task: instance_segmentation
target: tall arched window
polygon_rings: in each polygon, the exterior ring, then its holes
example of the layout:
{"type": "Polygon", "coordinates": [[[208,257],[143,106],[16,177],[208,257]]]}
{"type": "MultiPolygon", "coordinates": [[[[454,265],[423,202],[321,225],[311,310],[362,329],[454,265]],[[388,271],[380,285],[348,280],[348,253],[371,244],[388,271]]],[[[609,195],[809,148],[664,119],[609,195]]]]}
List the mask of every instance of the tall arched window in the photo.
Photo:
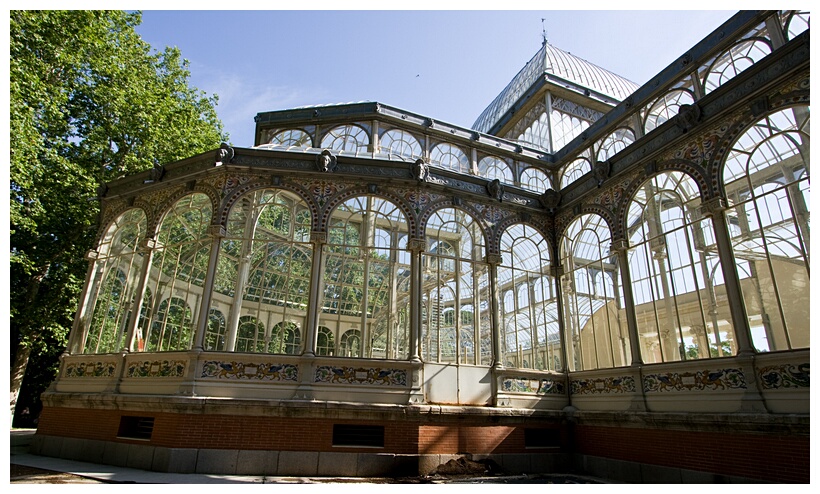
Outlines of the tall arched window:
{"type": "Polygon", "coordinates": [[[343,356],[389,359],[408,359],[409,321],[399,315],[409,307],[410,256],[406,249],[408,230],[407,218],[393,202],[371,195],[350,198],[335,208],[330,215],[324,277],[324,292],[320,322],[333,327],[359,327],[362,334],[360,345],[346,345],[343,356]]]}
{"type": "Polygon", "coordinates": [[[621,276],[616,253],[610,252],[611,237],[609,227],[601,216],[594,214],[586,214],[575,219],[568,227],[561,239],[560,252],[563,268],[562,291],[569,371],[576,371],[629,365],[631,360],[628,332],[620,284],[621,276]]]}
{"type": "Polygon", "coordinates": [[[320,326],[318,329],[316,348],[316,354],[322,356],[331,356],[335,354],[335,341],[333,332],[328,328],[324,326],[320,326]]]}
{"type": "Polygon", "coordinates": [[[502,362],[511,367],[530,368],[541,370],[560,370],[560,363],[563,359],[557,312],[557,301],[552,278],[549,274],[550,266],[549,246],[541,233],[528,225],[518,224],[508,227],[501,238],[502,263],[498,269],[498,292],[503,294],[501,309],[502,362]]]}
{"type": "Polygon", "coordinates": [[[204,346],[206,350],[217,351],[225,351],[226,345],[226,321],[222,312],[214,308],[210,308],[208,323],[206,330],[204,346]]]}
{"type": "Polygon", "coordinates": [[[226,237],[222,240],[213,294],[214,300],[230,308],[227,323],[227,350],[232,352],[231,343],[236,342],[235,351],[254,352],[269,352],[269,346],[239,344],[240,316],[247,315],[264,322],[269,327],[284,321],[290,321],[300,327],[304,324],[308,302],[313,247],[310,241],[311,213],[304,201],[298,196],[287,191],[272,189],[262,189],[243,194],[232,207],[228,217],[226,237]]]}
{"type": "Polygon", "coordinates": [[[266,334],[264,325],[252,316],[241,316],[239,320],[235,349],[238,352],[261,353],[268,353],[268,344],[270,341],[270,336],[266,334]]]}
{"type": "Polygon", "coordinates": [[[99,255],[95,263],[92,281],[88,291],[87,305],[92,317],[85,319],[83,353],[107,353],[120,351],[125,343],[124,339],[134,293],[143,266],[142,257],[137,253],[139,242],[145,237],[147,224],[144,212],[138,209],[132,209],[122,214],[110,225],[102,239],[98,251],[99,255]]]}
{"type": "Polygon", "coordinates": [[[301,335],[298,326],[294,323],[290,321],[284,321],[275,325],[271,331],[269,349],[270,353],[297,355],[301,352],[301,335]]]}
{"type": "Polygon", "coordinates": [[[473,217],[461,210],[453,208],[444,208],[435,212],[426,223],[426,236],[427,250],[423,255],[422,294],[423,314],[421,340],[421,355],[424,360],[430,362],[448,362],[478,365],[490,365],[492,360],[490,319],[489,280],[487,266],[484,261],[485,255],[484,238],[480,227],[473,217]],[[469,340],[464,337],[465,332],[471,336],[469,340]]]}
{"type": "Polygon", "coordinates": [[[147,346],[146,351],[153,352],[186,350],[190,348],[193,337],[193,315],[191,309],[183,299],[176,297],[163,300],[158,309],[156,317],[151,327],[147,340],[147,346]]]}
{"type": "Polygon", "coordinates": [[[725,356],[736,353],[734,333],[711,219],[702,215],[700,193],[694,180],[682,172],[671,171],[661,173],[646,181],[633,197],[628,210],[627,229],[630,248],[628,255],[638,329],[644,362],[651,363],[725,356]]]}
{"type": "Polygon", "coordinates": [[[809,347],[810,340],[809,260],[810,256],[809,107],[801,106],[779,111],[758,121],[737,139],[728,156],[722,174],[723,184],[730,207],[727,216],[740,283],[754,346],[759,352],[809,347]]]}
{"type": "Polygon", "coordinates": [[[361,340],[361,332],[357,329],[352,329],[345,331],[340,339],[340,351],[339,349],[340,356],[347,357],[359,357],[362,355],[361,340]]]}
{"type": "MultiPolygon", "coordinates": [[[[147,285],[153,294],[156,302],[163,304],[169,299],[175,304],[179,301],[181,305],[173,305],[163,314],[161,309],[152,311],[156,316],[155,321],[150,327],[151,336],[144,338],[148,343],[146,351],[187,350],[192,342],[193,330],[198,323],[195,319],[199,312],[199,304],[202,299],[203,289],[210,251],[211,242],[207,235],[207,229],[211,223],[212,209],[210,198],[203,193],[194,193],[185,196],[176,202],[164,216],[157,233],[157,245],[153,255],[152,264],[147,285]],[[167,337],[166,331],[161,338],[156,334],[157,328],[165,328],[167,322],[163,319],[183,310],[182,305],[190,312],[190,316],[178,317],[179,324],[185,324],[177,330],[192,337],[167,337]]],[[[137,334],[141,340],[145,335],[137,334]]]]}

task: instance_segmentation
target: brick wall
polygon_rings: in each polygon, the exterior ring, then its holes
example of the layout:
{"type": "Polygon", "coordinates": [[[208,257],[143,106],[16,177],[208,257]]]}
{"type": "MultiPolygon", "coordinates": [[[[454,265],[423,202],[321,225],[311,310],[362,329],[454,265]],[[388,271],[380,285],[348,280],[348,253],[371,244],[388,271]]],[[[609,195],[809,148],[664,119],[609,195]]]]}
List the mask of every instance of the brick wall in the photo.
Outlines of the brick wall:
{"type": "Polygon", "coordinates": [[[637,462],[760,479],[777,482],[791,482],[806,483],[810,481],[809,451],[810,443],[808,436],[790,436],[771,434],[747,434],[591,426],[577,425],[574,434],[576,453],[637,462]]]}

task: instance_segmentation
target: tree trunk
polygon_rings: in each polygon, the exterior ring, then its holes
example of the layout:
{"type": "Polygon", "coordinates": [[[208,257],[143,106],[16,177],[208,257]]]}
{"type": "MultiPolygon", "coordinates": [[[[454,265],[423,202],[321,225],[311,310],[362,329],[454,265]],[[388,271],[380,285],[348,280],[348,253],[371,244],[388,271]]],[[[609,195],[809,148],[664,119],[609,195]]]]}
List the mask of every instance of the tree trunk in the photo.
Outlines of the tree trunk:
{"type": "Polygon", "coordinates": [[[22,383],[29,360],[31,351],[31,347],[25,344],[19,344],[15,356],[14,362],[11,369],[10,396],[10,428],[12,425],[17,402],[22,383]]]}
{"type": "MultiPolygon", "coordinates": [[[[22,342],[18,343],[14,363],[11,369],[10,396],[10,427],[12,425],[17,402],[31,353],[31,347],[26,340],[31,341],[39,336],[38,331],[32,327],[32,323],[28,322],[21,331],[22,342]]],[[[38,298],[40,284],[47,274],[51,263],[49,261],[42,270],[35,276],[32,279],[28,286],[26,301],[28,307],[33,307],[38,298]]]]}

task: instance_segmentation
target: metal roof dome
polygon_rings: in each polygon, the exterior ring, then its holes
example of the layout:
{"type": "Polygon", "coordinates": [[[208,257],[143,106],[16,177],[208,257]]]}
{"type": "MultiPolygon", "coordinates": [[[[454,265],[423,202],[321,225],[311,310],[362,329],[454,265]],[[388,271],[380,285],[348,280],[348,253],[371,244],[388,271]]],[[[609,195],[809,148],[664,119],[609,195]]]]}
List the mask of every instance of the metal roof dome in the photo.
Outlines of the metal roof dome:
{"type": "Polygon", "coordinates": [[[506,87],[482,113],[471,128],[483,132],[488,132],[524,93],[545,74],[560,78],[615,99],[620,102],[638,89],[638,85],[609,71],[555,47],[545,42],[537,53],[519,72],[506,87]]]}

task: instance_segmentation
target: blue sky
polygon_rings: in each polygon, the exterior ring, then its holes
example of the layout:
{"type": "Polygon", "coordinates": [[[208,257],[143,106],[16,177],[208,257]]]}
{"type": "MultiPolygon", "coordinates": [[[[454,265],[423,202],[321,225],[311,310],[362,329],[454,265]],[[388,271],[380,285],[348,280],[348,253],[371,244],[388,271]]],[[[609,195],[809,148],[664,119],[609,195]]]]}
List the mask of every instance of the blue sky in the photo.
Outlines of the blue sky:
{"type": "Polygon", "coordinates": [[[543,29],[552,44],[642,85],[730,17],[734,11],[576,11],[520,10],[507,11],[413,10],[278,11],[266,10],[221,11],[143,10],[143,23],[136,30],[156,49],[176,45],[190,62],[191,85],[219,97],[218,112],[234,146],[252,147],[255,114],[261,112],[311,105],[367,101],[377,101],[467,128],[540,47],[543,29]]]}
{"type": "MultiPolygon", "coordinates": [[[[81,1],[72,8],[142,8],[143,21],[136,31],[157,50],[176,45],[190,62],[191,85],[220,97],[217,111],[234,146],[252,147],[256,113],[310,105],[365,101],[377,101],[467,128],[540,47],[543,30],[554,45],[642,85],[733,15],[734,10],[707,10],[702,7],[727,7],[725,0],[679,4],[703,10],[533,10],[549,1],[514,1],[503,5],[531,10],[367,10],[374,8],[458,8],[452,0],[430,0],[380,2],[351,0],[342,5],[362,10],[154,10],[200,8],[213,6],[254,9],[295,3],[284,2],[250,3],[243,0],[219,3],[142,0],[137,2],[81,1]]],[[[16,8],[67,7],[60,2],[33,0],[16,8]]],[[[318,9],[335,3],[323,0],[301,3],[318,9]]],[[[588,0],[577,7],[592,8],[601,6],[601,0],[588,0]]],[[[498,6],[501,2],[472,2],[477,7],[498,6]]],[[[617,3],[620,8],[634,8],[635,2],[617,3]]],[[[637,6],[652,6],[647,1],[637,6]]]]}

